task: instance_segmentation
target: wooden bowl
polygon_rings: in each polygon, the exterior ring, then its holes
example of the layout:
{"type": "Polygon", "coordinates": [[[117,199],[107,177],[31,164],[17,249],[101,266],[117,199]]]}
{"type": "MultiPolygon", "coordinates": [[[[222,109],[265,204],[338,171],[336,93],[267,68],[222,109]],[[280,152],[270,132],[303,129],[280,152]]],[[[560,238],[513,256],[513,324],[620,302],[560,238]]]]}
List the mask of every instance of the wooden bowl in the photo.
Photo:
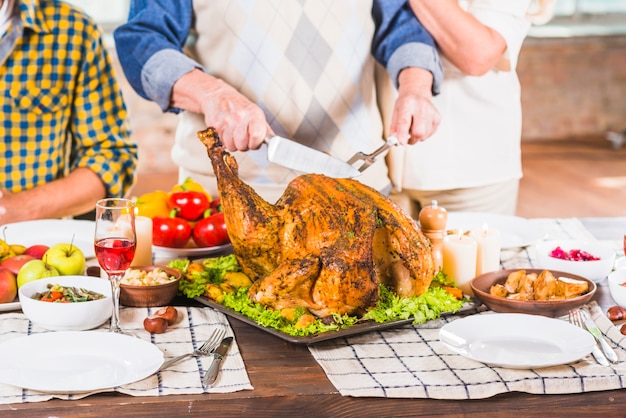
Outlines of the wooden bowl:
{"type": "Polygon", "coordinates": [[[165,271],[169,275],[176,278],[169,283],[158,285],[130,285],[123,283],[120,284],[120,303],[125,306],[134,307],[155,307],[166,306],[173,300],[177,293],[179,282],[182,276],[181,270],[160,266],[137,266],[130,269],[150,271],[158,269],[165,271]]]}
{"type": "Polygon", "coordinates": [[[489,293],[491,286],[495,284],[504,284],[509,274],[516,271],[524,270],[528,273],[536,273],[537,275],[546,269],[521,269],[516,269],[502,270],[483,274],[473,279],[470,284],[476,298],[477,298],[490,309],[496,312],[507,313],[522,313],[540,315],[548,317],[558,317],[567,314],[569,310],[576,309],[587,303],[594,295],[597,289],[595,282],[584,277],[569,273],[554,270],[550,270],[555,277],[568,277],[574,279],[587,281],[589,286],[589,291],[583,295],[573,298],[561,300],[547,301],[538,301],[534,300],[528,301],[508,299],[503,297],[494,296],[489,293]]]}

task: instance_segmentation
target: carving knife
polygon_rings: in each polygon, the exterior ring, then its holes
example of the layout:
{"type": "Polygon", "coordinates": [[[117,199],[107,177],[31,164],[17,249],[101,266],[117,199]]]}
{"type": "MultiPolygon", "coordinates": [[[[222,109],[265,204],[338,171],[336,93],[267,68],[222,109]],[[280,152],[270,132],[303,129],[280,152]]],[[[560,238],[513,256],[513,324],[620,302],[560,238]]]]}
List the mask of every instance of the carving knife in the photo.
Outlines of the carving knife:
{"type": "Polygon", "coordinates": [[[600,345],[605,355],[610,362],[616,363],[619,361],[617,355],[604,338],[601,331],[594,322],[591,318],[588,313],[583,310],[581,310],[584,322],[587,329],[595,338],[600,345]]]}
{"type": "Polygon", "coordinates": [[[220,343],[213,353],[213,360],[209,368],[206,372],[202,380],[203,387],[211,387],[215,381],[217,377],[219,370],[220,366],[226,355],[233,341],[233,337],[225,337],[220,343]]]}
{"type": "Polygon", "coordinates": [[[346,162],[325,153],[306,146],[289,139],[274,135],[265,139],[268,149],[268,159],[269,161],[300,172],[323,174],[330,177],[339,178],[351,178],[361,175],[360,171],[346,162]]]}

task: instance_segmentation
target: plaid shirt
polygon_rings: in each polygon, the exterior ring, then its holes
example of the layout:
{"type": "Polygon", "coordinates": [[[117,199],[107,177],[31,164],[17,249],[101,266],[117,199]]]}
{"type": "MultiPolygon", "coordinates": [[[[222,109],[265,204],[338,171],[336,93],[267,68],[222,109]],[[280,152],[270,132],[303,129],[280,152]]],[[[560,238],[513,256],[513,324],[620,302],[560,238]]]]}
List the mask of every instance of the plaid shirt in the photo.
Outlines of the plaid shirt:
{"type": "Polygon", "coordinates": [[[73,170],[82,167],[89,168],[99,175],[106,187],[108,196],[123,196],[132,185],[137,161],[137,144],[131,140],[125,104],[99,30],[94,21],[69,5],[55,0],[18,0],[16,6],[20,11],[13,15],[11,24],[0,41],[0,151],[0,187],[15,192],[32,188],[63,177],[73,170]]]}

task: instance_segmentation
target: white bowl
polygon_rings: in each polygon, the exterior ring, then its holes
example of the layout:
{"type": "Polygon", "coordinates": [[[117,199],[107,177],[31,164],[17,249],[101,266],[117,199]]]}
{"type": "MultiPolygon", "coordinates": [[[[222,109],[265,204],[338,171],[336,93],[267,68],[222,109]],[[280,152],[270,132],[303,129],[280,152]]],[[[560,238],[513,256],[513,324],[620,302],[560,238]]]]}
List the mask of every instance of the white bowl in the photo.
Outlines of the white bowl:
{"type": "Polygon", "coordinates": [[[69,330],[86,330],[95,328],[101,325],[111,317],[112,311],[111,285],[108,280],[96,277],[86,276],[58,276],[28,282],[19,288],[18,293],[22,310],[26,317],[37,326],[50,330],[64,331],[69,330]],[[48,284],[58,284],[62,286],[71,286],[85,289],[105,295],[105,298],[91,301],[67,303],[55,303],[36,300],[31,297],[36,294],[46,292],[48,284]]]}
{"type": "Polygon", "coordinates": [[[616,270],[609,274],[608,278],[609,290],[612,297],[616,303],[622,307],[626,308],[626,269],[620,269],[616,270]]]}
{"type": "Polygon", "coordinates": [[[537,263],[536,268],[560,271],[579,275],[594,281],[598,282],[606,278],[613,268],[616,254],[614,250],[607,244],[597,241],[565,240],[542,241],[535,246],[537,263]],[[600,258],[600,260],[588,261],[579,261],[565,260],[549,256],[556,247],[560,247],[566,252],[575,249],[583,250],[592,255],[600,258]]]}

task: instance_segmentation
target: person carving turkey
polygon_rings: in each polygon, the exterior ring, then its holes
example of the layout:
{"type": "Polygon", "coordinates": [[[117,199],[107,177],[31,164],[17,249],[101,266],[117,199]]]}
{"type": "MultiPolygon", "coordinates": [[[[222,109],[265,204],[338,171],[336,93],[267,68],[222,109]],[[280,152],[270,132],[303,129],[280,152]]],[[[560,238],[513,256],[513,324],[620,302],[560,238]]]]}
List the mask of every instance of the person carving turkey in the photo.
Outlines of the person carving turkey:
{"type": "Polygon", "coordinates": [[[374,189],[352,179],[337,179],[317,174],[302,175],[292,180],[276,203],[270,204],[239,178],[237,160],[225,150],[215,130],[210,128],[197,134],[206,147],[216,176],[227,227],[235,256],[244,273],[254,281],[248,293],[251,300],[276,310],[291,307],[304,307],[317,316],[324,317],[334,314],[363,314],[367,308],[375,306],[379,297],[379,284],[384,284],[401,296],[417,296],[428,290],[435,273],[430,241],[422,234],[414,220],[407,216],[395,203],[374,189]]]}

